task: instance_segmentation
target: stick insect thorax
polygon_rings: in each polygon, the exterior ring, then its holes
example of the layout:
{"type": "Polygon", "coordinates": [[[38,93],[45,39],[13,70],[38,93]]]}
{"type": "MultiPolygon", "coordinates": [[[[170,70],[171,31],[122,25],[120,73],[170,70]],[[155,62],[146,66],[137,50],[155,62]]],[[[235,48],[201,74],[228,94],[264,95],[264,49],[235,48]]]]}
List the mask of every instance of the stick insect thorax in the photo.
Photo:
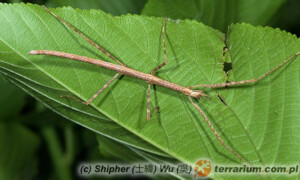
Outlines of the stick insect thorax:
{"type": "Polygon", "coordinates": [[[102,60],[90,58],[88,57],[76,55],[68,53],[55,51],[45,50],[33,50],[28,53],[28,54],[33,55],[48,55],[60,57],[64,57],[70,59],[84,62],[92,64],[106,68],[120,73],[124,75],[125,75],[138,78],[143,80],[147,82],[148,83],[157,85],[165,87],[182,93],[188,96],[190,96],[198,99],[199,98],[205,96],[207,96],[203,91],[199,90],[193,90],[187,87],[184,87],[179,85],[162,79],[156,76],[149,74],[144,73],[130,68],[123,65],[119,65],[107,62],[102,60]]]}

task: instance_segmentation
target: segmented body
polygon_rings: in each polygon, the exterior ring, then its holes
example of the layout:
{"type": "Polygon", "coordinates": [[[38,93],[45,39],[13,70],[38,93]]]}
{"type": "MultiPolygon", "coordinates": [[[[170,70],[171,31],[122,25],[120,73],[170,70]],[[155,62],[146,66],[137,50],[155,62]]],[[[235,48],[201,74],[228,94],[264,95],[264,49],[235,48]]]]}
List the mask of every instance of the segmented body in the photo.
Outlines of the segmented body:
{"type": "Polygon", "coordinates": [[[97,65],[120,73],[124,75],[135,77],[143,80],[151,84],[153,84],[165,87],[182,93],[188,96],[191,96],[195,98],[198,98],[202,96],[206,96],[202,91],[198,90],[192,90],[186,87],[164,80],[153,75],[141,72],[130,68],[123,65],[119,65],[100,60],[78,55],[62,52],[46,50],[33,50],[29,52],[29,54],[42,55],[48,55],[62,57],[74,60],[80,61],[97,65]]]}

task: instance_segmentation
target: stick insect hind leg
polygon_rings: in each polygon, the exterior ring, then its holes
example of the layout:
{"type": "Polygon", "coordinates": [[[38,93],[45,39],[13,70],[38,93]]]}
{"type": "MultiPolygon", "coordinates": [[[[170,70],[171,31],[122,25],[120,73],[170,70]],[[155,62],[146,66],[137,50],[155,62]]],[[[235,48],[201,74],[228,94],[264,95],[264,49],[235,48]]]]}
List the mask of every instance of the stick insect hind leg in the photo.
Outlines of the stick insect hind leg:
{"type": "MultiPolygon", "coordinates": [[[[163,46],[164,53],[164,57],[165,61],[161,64],[155,68],[151,70],[150,74],[153,75],[154,75],[155,72],[160,69],[167,64],[166,48],[165,43],[165,33],[166,21],[169,19],[166,17],[163,23],[162,32],[161,31],[162,36],[163,46]]],[[[147,121],[149,121],[153,113],[157,110],[158,113],[160,110],[159,106],[157,106],[153,109],[151,115],[150,112],[150,95],[151,83],[148,83],[147,98],[147,121]]]]}
{"type": "MultiPolygon", "coordinates": [[[[268,72],[264,74],[257,78],[241,81],[225,83],[217,84],[201,84],[189,87],[190,89],[199,87],[203,86],[204,87],[211,88],[215,88],[231,86],[242,84],[244,84],[256,82],[262,79],[270,74],[293,59],[297,56],[300,55],[300,52],[298,52],[290,57],[280,64],[268,72]]],[[[193,102],[192,98],[189,96],[188,95],[189,100],[202,116],[205,120],[217,138],[222,145],[223,146],[231,152],[237,157],[241,160],[248,164],[252,166],[250,163],[243,158],[237,153],[228,146],[224,144],[224,142],[220,136],[218,134],[206,116],[199,106],[193,102]]]]}
{"type": "Polygon", "coordinates": [[[253,83],[258,81],[269,75],[273,72],[287,63],[293,59],[297,56],[300,55],[300,52],[298,52],[293,55],[277,66],[268,72],[264,74],[257,78],[247,80],[232,82],[227,83],[213,84],[201,84],[193,86],[188,87],[191,88],[195,88],[200,87],[215,88],[231,86],[242,84],[253,83]]]}
{"type": "Polygon", "coordinates": [[[193,102],[192,97],[188,96],[189,99],[192,104],[197,110],[199,112],[206,122],[217,138],[221,144],[221,145],[227,149],[232,153],[238,158],[247,164],[251,166],[253,166],[250,163],[241,156],[228,146],[226,145],[215,129],[202,110],[197,104],[193,102]]]}
{"type": "MultiPolygon", "coordinates": [[[[89,43],[101,51],[110,58],[119,64],[123,66],[126,66],[118,60],[112,55],[97,44],[90,39],[88,38],[78,30],[70,24],[54,13],[47,8],[46,6],[42,5],[43,8],[61,22],[69,27],[73,30],[79,35],[83,38],[89,43]]],[[[115,80],[120,74],[121,73],[117,73],[100,89],[87,101],[86,102],[79,99],[73,96],[67,95],[62,95],[59,97],[64,97],[73,99],[82,103],[86,105],[89,105],[97,96],[115,80]]]]}

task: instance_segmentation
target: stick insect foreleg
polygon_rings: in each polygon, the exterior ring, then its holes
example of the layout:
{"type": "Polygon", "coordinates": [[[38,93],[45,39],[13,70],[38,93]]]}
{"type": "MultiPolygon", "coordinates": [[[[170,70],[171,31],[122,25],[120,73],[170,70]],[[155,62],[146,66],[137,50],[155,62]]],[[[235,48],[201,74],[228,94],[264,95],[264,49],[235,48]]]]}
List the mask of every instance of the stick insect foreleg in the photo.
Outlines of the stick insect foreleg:
{"type": "MultiPolygon", "coordinates": [[[[64,20],[60,17],[58,16],[47,8],[47,7],[42,5],[43,8],[52,15],[60,21],[69,27],[88,42],[101,51],[110,58],[116,62],[123,66],[126,66],[122,63],[112,55],[97,44],[90,39],[88,38],[82,33],[74,27],[69,23],[64,20]]],[[[107,82],[101,89],[86,102],[83,101],[75,97],[68,95],[62,95],[59,97],[64,97],[71,98],[80,102],[86,105],[89,105],[104,89],[115,79],[121,74],[119,73],[117,73],[114,77],[107,82]]]]}
{"type": "Polygon", "coordinates": [[[46,6],[42,5],[43,8],[52,15],[60,21],[69,27],[82,37],[89,43],[101,51],[110,58],[119,64],[125,66],[124,64],[119,61],[119,60],[112,55],[97,44],[90,39],[88,38],[82,33],[70,24],[64,20],[60,17],[58,16],[47,8],[46,6]]]}
{"type": "Polygon", "coordinates": [[[233,82],[217,84],[201,84],[189,87],[192,88],[194,88],[202,86],[209,88],[217,88],[221,87],[232,86],[240,84],[244,84],[256,82],[262,79],[276,70],[297,56],[300,55],[300,52],[298,52],[290,57],[280,64],[268,72],[257,78],[248,80],[233,82]]]}

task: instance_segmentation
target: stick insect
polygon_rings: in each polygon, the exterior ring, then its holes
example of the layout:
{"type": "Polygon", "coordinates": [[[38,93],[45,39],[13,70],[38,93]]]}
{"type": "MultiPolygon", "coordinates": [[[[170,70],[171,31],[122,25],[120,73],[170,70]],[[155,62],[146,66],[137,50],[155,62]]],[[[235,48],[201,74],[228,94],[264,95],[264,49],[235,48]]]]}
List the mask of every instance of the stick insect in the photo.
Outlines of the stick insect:
{"type": "Polygon", "coordinates": [[[256,82],[260,80],[273,72],[300,54],[299,52],[290,57],[280,64],[265,74],[255,79],[217,84],[201,84],[193,86],[188,87],[184,87],[174,83],[167,81],[155,76],[155,72],[157,71],[167,64],[168,61],[167,58],[165,40],[165,30],[166,26],[167,18],[165,18],[162,28],[162,39],[164,55],[164,62],[155,68],[148,74],[132,69],[128,67],[100,46],[87,37],[82,33],[70,24],[44,6],[41,6],[57,19],[70,28],[83,38],[89,43],[104,53],[104,54],[117,63],[115,64],[96,59],[91,58],[68,53],[55,51],[45,50],[32,50],[27,54],[34,55],[46,55],[62,57],[70,59],[84,62],[89,63],[109,69],[117,72],[110,80],[87,101],[85,102],[77,98],[72,96],[66,95],[60,96],[71,98],[81,102],[86,105],[88,105],[106,88],[120,75],[125,75],[133,77],[138,78],[145,81],[148,85],[147,96],[147,121],[149,121],[153,112],[156,110],[159,111],[159,107],[155,107],[150,114],[150,89],[152,84],[161,86],[177,91],[186,95],[191,103],[197,110],[201,115],[221,144],[221,145],[227,149],[235,156],[245,163],[250,164],[250,163],[228,146],[224,142],[213,126],[208,119],[205,114],[202,110],[193,100],[193,98],[198,99],[207,96],[203,91],[195,89],[194,88],[202,87],[211,88],[216,88],[232,86],[236,85],[256,82]]]}

